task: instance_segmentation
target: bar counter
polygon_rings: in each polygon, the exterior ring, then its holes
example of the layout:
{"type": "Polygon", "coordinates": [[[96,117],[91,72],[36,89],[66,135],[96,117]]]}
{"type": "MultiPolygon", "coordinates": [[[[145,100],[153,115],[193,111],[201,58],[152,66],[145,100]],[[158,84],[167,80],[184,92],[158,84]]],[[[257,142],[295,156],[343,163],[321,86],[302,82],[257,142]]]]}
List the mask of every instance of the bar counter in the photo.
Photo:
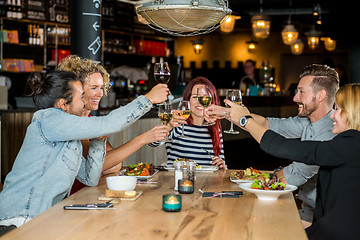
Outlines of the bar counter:
{"type": "Polygon", "coordinates": [[[306,233],[303,229],[294,199],[291,193],[280,196],[278,200],[272,201],[258,200],[254,194],[245,192],[240,198],[203,198],[198,189],[205,191],[221,191],[225,190],[240,191],[239,186],[229,180],[230,171],[219,170],[212,173],[206,172],[196,172],[196,191],[192,194],[182,194],[182,210],[178,212],[163,212],[162,207],[162,194],[176,193],[174,189],[174,171],[158,172],[151,181],[158,184],[137,184],[136,191],[142,191],[142,195],[136,201],[126,201],[122,200],[111,209],[103,210],[64,210],[63,206],[73,204],[90,203],[99,202],[98,198],[106,191],[105,177],[101,179],[98,187],[87,187],[59,203],[19,228],[12,231],[4,236],[2,240],[21,239],[31,240],[50,239],[54,240],[73,239],[168,239],[250,239],[254,240],[273,239],[279,240],[286,239],[296,240],[307,239],[306,233]]]}

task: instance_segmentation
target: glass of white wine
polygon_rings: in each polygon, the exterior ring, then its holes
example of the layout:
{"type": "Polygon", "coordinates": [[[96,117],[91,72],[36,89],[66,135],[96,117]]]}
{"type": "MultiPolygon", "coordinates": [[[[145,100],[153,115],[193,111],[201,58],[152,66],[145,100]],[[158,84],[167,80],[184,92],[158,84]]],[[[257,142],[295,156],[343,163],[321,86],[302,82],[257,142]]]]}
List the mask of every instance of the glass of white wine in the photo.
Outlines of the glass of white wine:
{"type": "MultiPolygon", "coordinates": [[[[235,103],[239,105],[243,104],[242,103],[242,99],[241,90],[239,89],[229,89],[227,92],[226,96],[227,100],[231,100],[230,101],[235,103]]],[[[239,134],[239,132],[234,130],[233,128],[233,124],[231,121],[231,126],[229,130],[225,130],[224,132],[230,134],[239,134]]],[[[229,107],[227,104],[226,107],[229,107]]]]}
{"type": "MultiPolygon", "coordinates": [[[[189,118],[191,113],[190,106],[190,105],[189,101],[183,100],[181,101],[180,102],[178,108],[179,112],[179,116],[183,117],[185,120],[189,118]]],[[[180,137],[184,138],[188,137],[184,135],[184,124],[182,124],[182,135],[181,133],[180,137]]]]}
{"type": "MultiPolygon", "coordinates": [[[[168,102],[164,102],[160,104],[158,104],[158,116],[162,122],[162,123],[166,125],[167,124],[170,122],[173,116],[172,108],[171,104],[167,103],[168,102]]],[[[162,141],[166,142],[171,142],[171,140],[167,139],[162,141]]]]}
{"type": "MultiPolygon", "coordinates": [[[[204,111],[205,111],[207,107],[211,104],[212,100],[212,96],[210,91],[208,87],[204,85],[197,88],[197,98],[200,105],[204,107],[204,111]]],[[[203,126],[211,126],[215,124],[215,122],[204,122],[203,126]]]]}

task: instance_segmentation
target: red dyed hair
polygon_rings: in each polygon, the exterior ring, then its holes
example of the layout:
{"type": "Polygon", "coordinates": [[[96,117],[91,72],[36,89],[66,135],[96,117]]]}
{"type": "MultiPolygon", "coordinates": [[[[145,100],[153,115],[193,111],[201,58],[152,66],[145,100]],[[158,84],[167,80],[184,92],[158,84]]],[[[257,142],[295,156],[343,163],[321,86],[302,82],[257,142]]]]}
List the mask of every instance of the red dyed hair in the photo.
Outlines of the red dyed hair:
{"type": "MultiPolygon", "coordinates": [[[[183,98],[183,100],[189,101],[191,96],[193,87],[196,85],[206,85],[209,89],[212,96],[212,104],[219,105],[220,105],[220,99],[217,94],[215,86],[208,79],[204,77],[198,77],[193,79],[187,84],[187,85],[184,91],[183,98]]],[[[215,125],[211,126],[208,127],[210,136],[212,141],[214,154],[215,156],[219,156],[221,153],[221,141],[220,137],[221,127],[220,120],[216,120],[216,121],[215,125]]],[[[187,121],[190,125],[193,123],[193,120],[191,116],[190,116],[187,121]]]]}

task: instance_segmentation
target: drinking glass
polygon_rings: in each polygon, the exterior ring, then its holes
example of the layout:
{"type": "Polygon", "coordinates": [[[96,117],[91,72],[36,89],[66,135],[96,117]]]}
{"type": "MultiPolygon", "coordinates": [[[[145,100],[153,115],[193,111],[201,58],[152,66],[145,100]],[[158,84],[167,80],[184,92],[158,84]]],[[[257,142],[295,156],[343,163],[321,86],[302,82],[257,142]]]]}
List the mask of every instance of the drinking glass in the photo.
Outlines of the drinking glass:
{"type": "MultiPolygon", "coordinates": [[[[212,100],[212,96],[208,87],[206,86],[201,86],[197,88],[197,98],[200,105],[204,107],[204,111],[205,111],[207,107],[211,104],[212,100]]],[[[203,126],[211,126],[215,124],[215,122],[204,122],[203,126]]]]}
{"type": "MultiPolygon", "coordinates": [[[[160,63],[155,63],[154,68],[154,77],[157,83],[167,84],[169,81],[171,77],[171,74],[170,69],[167,62],[158,62],[160,63]]],[[[170,90],[169,93],[170,95],[170,90]]]]}
{"type": "MultiPolygon", "coordinates": [[[[237,103],[235,104],[241,105],[242,103],[242,99],[241,90],[239,89],[230,89],[227,91],[226,98],[232,102],[237,103]]],[[[239,132],[234,130],[233,128],[233,124],[231,121],[231,126],[229,130],[225,130],[224,132],[230,134],[239,134],[239,132]]],[[[226,107],[229,107],[227,104],[226,107]]]]}
{"type": "MultiPolygon", "coordinates": [[[[168,124],[171,120],[173,116],[171,104],[167,103],[168,102],[164,102],[160,104],[158,104],[158,116],[162,122],[164,124],[168,124]]],[[[167,139],[161,141],[167,142],[171,142],[171,140],[167,139]]]]}
{"type": "Polygon", "coordinates": [[[159,63],[155,63],[154,70],[154,76],[155,80],[159,83],[167,84],[169,82],[171,75],[170,69],[167,62],[161,62],[159,63]]]}
{"type": "MultiPolygon", "coordinates": [[[[189,118],[191,113],[190,106],[190,105],[189,101],[182,100],[179,104],[178,109],[180,112],[179,111],[179,116],[183,117],[185,120],[189,118]]],[[[184,138],[188,137],[184,135],[184,124],[182,124],[182,135],[181,133],[180,137],[184,138]]]]}

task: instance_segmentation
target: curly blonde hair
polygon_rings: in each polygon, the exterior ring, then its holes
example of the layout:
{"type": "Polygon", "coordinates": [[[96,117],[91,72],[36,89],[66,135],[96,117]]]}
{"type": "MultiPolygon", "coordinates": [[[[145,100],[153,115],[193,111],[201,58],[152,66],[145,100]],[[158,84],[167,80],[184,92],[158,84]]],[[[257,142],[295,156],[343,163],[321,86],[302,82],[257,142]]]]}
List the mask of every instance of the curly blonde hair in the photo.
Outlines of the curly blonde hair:
{"type": "Polygon", "coordinates": [[[70,55],[62,60],[57,67],[58,70],[73,72],[79,79],[83,84],[85,84],[89,76],[94,73],[100,73],[102,76],[104,84],[104,94],[106,97],[111,87],[110,80],[110,74],[106,71],[104,67],[90,59],[84,58],[82,58],[76,55],[70,55]]]}

